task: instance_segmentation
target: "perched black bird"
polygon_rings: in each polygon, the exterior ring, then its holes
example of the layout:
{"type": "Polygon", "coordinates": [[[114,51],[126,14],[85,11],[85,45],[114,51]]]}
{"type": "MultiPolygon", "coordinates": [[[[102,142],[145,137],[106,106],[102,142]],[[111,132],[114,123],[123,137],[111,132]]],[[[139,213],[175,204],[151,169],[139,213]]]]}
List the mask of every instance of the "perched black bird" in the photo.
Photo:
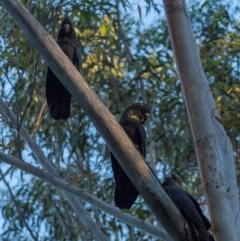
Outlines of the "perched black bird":
{"type": "MultiPolygon", "coordinates": [[[[148,104],[134,103],[127,107],[127,108],[123,113],[119,122],[122,127],[134,144],[138,149],[145,159],[146,151],[146,133],[143,127],[143,125],[151,111],[151,107],[148,104]]],[[[120,165],[117,160],[111,152],[111,157],[112,167],[116,184],[114,196],[115,205],[121,209],[130,209],[132,205],[135,201],[139,193],[120,165]]]]}
{"type": "Polygon", "coordinates": [[[213,237],[212,236],[208,231],[211,227],[209,220],[203,215],[202,211],[198,202],[188,193],[179,187],[175,185],[175,183],[171,176],[167,176],[164,181],[162,185],[164,189],[179,210],[182,214],[186,221],[191,225],[195,232],[196,236],[196,241],[214,241],[213,237]]]}
{"type": "MultiPolygon", "coordinates": [[[[70,115],[71,95],[52,71],[48,66],[46,82],[46,92],[47,102],[50,109],[50,116],[56,120],[62,119],[66,120],[70,115]]],[[[61,23],[59,31],[57,37],[57,42],[63,51],[73,63],[78,70],[80,66],[81,51],[79,43],[77,41],[77,36],[70,18],[66,16],[61,23]]]]}

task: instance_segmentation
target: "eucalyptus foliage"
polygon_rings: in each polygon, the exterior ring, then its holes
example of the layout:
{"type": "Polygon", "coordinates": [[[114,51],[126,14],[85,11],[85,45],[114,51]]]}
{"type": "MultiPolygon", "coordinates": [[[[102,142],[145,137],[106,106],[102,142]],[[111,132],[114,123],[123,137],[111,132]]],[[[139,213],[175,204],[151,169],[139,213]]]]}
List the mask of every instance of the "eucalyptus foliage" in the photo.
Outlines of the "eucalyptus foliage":
{"type": "MultiPolygon", "coordinates": [[[[147,123],[148,143],[148,154],[146,158],[160,179],[171,171],[179,176],[188,190],[204,204],[204,200],[191,133],[172,52],[163,9],[159,1],[149,1],[137,3],[132,1],[97,1],[37,0],[33,1],[21,0],[38,21],[55,37],[62,18],[66,15],[70,16],[74,23],[83,54],[81,72],[89,84],[118,119],[123,110],[131,103],[137,101],[147,102],[152,105],[151,120],[147,123]]],[[[73,99],[70,118],[66,121],[55,121],[50,117],[46,103],[45,92],[45,82],[47,66],[10,15],[0,5],[0,41],[1,45],[0,78],[0,94],[18,117],[19,126],[23,125],[35,139],[53,165],[74,185],[113,205],[114,182],[110,160],[110,152],[105,143],[81,108],[80,108],[73,99]]],[[[240,31],[237,12],[240,8],[236,5],[227,6],[225,2],[207,1],[200,6],[194,1],[189,2],[191,18],[203,65],[222,118],[211,117],[224,124],[233,144],[236,161],[236,169],[240,171],[239,152],[239,137],[238,112],[240,93],[239,81],[240,69],[239,39],[240,31]]],[[[23,221],[25,221],[39,241],[50,240],[92,240],[59,190],[16,169],[1,164],[1,206],[3,222],[0,230],[3,240],[30,240],[29,231],[23,221]],[[8,184],[12,195],[6,187],[8,184]]],[[[158,240],[148,234],[128,226],[109,215],[89,205],[84,203],[86,209],[110,240],[158,240]]],[[[34,159],[32,153],[20,139],[15,129],[0,115],[0,150],[28,161],[34,159]]],[[[142,198],[138,198],[137,202],[129,212],[142,220],[158,225],[142,198]]]]}

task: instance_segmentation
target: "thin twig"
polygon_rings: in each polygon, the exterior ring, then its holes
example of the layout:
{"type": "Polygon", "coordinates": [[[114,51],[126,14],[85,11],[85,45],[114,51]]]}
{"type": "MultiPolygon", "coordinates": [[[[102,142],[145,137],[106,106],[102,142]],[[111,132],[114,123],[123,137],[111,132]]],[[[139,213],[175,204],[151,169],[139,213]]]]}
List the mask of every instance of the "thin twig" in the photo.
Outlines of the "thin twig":
{"type": "Polygon", "coordinates": [[[4,178],[8,175],[10,171],[14,169],[14,167],[12,166],[10,167],[9,167],[5,173],[1,175],[3,176],[0,177],[0,181],[4,180],[2,179],[4,178]]]}
{"type": "Polygon", "coordinates": [[[30,136],[33,137],[36,132],[40,127],[43,119],[45,109],[47,105],[47,101],[45,100],[41,108],[38,116],[37,119],[35,126],[30,136]]]}
{"type": "Polygon", "coordinates": [[[30,99],[29,102],[28,102],[24,112],[20,121],[19,129],[20,127],[21,129],[22,123],[23,121],[27,111],[32,101],[34,95],[34,91],[36,82],[37,74],[37,68],[39,61],[40,57],[39,54],[38,54],[34,70],[34,77],[32,91],[30,95],[30,99]]]}
{"type": "MultiPolygon", "coordinates": [[[[3,181],[8,190],[12,200],[16,208],[20,219],[27,229],[30,235],[34,241],[38,241],[37,237],[36,237],[31,229],[28,224],[19,206],[17,201],[14,196],[8,183],[5,179],[5,177],[4,177],[2,172],[0,168],[0,172],[1,178],[3,181]]],[[[20,160],[19,160],[20,162],[22,161],[20,160]]]]}

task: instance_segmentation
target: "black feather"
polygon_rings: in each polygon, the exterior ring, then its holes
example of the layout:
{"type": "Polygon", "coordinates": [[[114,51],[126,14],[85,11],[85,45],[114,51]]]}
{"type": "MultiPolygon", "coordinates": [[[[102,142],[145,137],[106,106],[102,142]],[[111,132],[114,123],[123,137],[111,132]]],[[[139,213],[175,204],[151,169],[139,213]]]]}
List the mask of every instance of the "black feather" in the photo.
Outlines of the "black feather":
{"type": "Polygon", "coordinates": [[[169,178],[165,178],[165,180],[162,185],[164,189],[179,210],[182,214],[185,219],[193,228],[195,232],[196,236],[196,240],[201,241],[211,241],[209,234],[207,230],[211,228],[210,222],[209,221],[203,214],[198,202],[188,193],[179,187],[175,185],[174,181],[171,178],[167,177],[169,178]]]}
{"type": "MultiPolygon", "coordinates": [[[[68,118],[70,114],[71,95],[68,91],[60,81],[55,75],[49,67],[48,68],[46,82],[46,96],[48,105],[50,109],[50,113],[51,117],[55,119],[55,120],[64,119],[64,120],[68,118]]],[[[69,17],[65,17],[62,22],[60,26],[57,38],[57,42],[63,51],[67,56],[73,63],[78,70],[80,66],[81,50],[79,43],[77,41],[77,36],[74,29],[73,25],[69,17]]]]}
{"type": "MultiPolygon", "coordinates": [[[[146,104],[134,103],[127,108],[123,113],[119,123],[137,148],[145,159],[146,151],[146,133],[142,125],[143,125],[147,118],[147,117],[151,110],[150,106],[146,104]]],[[[121,209],[130,209],[132,205],[135,201],[139,193],[116,159],[111,152],[111,157],[112,167],[116,184],[114,196],[115,205],[121,209]]]]}

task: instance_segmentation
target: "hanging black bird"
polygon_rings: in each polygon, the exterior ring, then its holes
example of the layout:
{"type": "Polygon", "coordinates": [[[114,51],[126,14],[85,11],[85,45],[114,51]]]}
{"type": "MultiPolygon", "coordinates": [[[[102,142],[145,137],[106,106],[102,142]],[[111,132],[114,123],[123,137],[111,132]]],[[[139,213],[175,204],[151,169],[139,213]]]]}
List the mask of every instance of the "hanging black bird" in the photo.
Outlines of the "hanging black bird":
{"type": "Polygon", "coordinates": [[[211,227],[209,220],[203,215],[202,211],[198,202],[188,193],[179,187],[175,185],[175,183],[171,176],[167,176],[164,181],[162,185],[164,189],[179,210],[182,214],[186,221],[191,225],[195,232],[196,236],[196,241],[214,241],[213,237],[208,231],[211,227]]]}
{"type": "MultiPolygon", "coordinates": [[[[134,103],[127,107],[127,108],[123,113],[120,119],[120,124],[124,130],[145,159],[146,151],[146,133],[143,127],[143,125],[151,111],[151,107],[148,104],[134,103]]],[[[130,209],[132,205],[135,201],[139,193],[120,165],[117,160],[111,152],[111,157],[112,167],[116,184],[114,195],[115,204],[118,208],[123,209],[130,209]]]]}
{"type": "MultiPolygon", "coordinates": [[[[71,95],[68,91],[60,81],[55,75],[49,67],[48,68],[46,82],[46,96],[48,105],[50,109],[50,116],[56,120],[62,119],[66,120],[70,115],[71,95]]],[[[60,26],[57,37],[57,42],[63,51],[73,63],[78,70],[80,66],[81,50],[79,43],[77,41],[77,36],[70,18],[67,15],[63,20],[60,26]]]]}

